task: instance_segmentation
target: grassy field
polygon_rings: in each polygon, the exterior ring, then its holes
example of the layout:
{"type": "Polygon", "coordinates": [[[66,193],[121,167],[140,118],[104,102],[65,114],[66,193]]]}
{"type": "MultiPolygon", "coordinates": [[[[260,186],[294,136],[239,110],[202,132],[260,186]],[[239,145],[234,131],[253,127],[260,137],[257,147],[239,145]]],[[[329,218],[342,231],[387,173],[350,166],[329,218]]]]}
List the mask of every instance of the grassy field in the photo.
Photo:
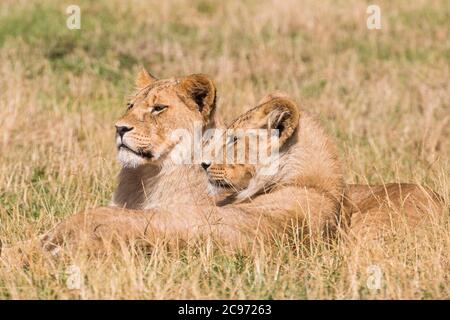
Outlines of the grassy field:
{"type": "MultiPolygon", "coordinates": [[[[13,243],[36,236],[75,212],[109,203],[119,167],[115,162],[114,121],[124,110],[138,68],[142,63],[155,75],[162,78],[200,72],[208,74],[215,80],[219,94],[219,112],[229,121],[254,104],[266,93],[275,89],[286,91],[321,118],[329,133],[336,137],[348,182],[378,183],[397,181],[421,183],[437,190],[450,204],[450,28],[450,8],[447,0],[375,1],[381,6],[382,30],[367,30],[366,23],[368,2],[364,1],[219,1],[36,1],[2,0],[0,6],[0,117],[2,132],[0,136],[0,239],[5,243],[13,243]],[[81,7],[81,30],[66,29],[66,7],[75,2],[81,7]]],[[[413,299],[450,299],[450,244],[449,221],[448,216],[439,223],[417,233],[405,233],[384,241],[347,243],[343,241],[330,248],[317,247],[309,254],[283,247],[265,250],[246,256],[199,248],[177,252],[158,250],[147,256],[119,252],[107,257],[74,257],[72,261],[36,261],[27,268],[0,266],[0,299],[180,298],[295,299],[413,299]],[[71,265],[81,270],[81,288],[76,290],[67,285],[71,265]],[[381,272],[380,288],[371,290],[368,284],[374,267],[381,272]]]]}

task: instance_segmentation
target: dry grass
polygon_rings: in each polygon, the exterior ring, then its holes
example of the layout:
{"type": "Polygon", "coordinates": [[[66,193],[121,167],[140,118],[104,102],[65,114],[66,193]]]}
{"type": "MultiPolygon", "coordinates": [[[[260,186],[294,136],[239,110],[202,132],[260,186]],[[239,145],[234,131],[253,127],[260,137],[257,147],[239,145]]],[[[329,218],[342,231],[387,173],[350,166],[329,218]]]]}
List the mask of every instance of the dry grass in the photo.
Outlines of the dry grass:
{"type": "MultiPolygon", "coordinates": [[[[51,227],[66,216],[83,209],[106,204],[110,199],[118,170],[113,143],[113,121],[123,111],[126,96],[139,63],[145,64],[157,76],[164,77],[199,72],[210,74],[216,81],[220,95],[219,110],[228,121],[256,102],[264,94],[275,89],[286,91],[320,116],[329,132],[337,138],[348,182],[410,181],[429,186],[440,193],[450,204],[450,107],[449,103],[450,81],[449,7],[447,1],[378,1],[382,10],[382,30],[370,31],[366,28],[366,1],[247,1],[208,2],[204,1],[115,1],[78,1],[82,11],[82,30],[72,31],[65,28],[66,4],[59,1],[28,1],[4,0],[0,9],[0,115],[2,131],[0,138],[0,238],[9,244],[32,237],[51,227]]],[[[339,243],[331,248],[317,247],[309,254],[283,247],[256,252],[250,256],[232,255],[202,247],[179,252],[154,251],[150,256],[120,252],[105,258],[88,258],[81,255],[53,265],[37,260],[28,269],[0,267],[0,298],[24,299],[111,298],[226,298],[327,299],[331,298],[398,299],[450,299],[450,241],[448,216],[419,233],[400,233],[391,239],[375,242],[339,243]],[[83,276],[82,290],[68,290],[65,271],[72,264],[79,266],[83,276]],[[383,274],[380,290],[367,289],[369,265],[379,266],[383,274]]]]}

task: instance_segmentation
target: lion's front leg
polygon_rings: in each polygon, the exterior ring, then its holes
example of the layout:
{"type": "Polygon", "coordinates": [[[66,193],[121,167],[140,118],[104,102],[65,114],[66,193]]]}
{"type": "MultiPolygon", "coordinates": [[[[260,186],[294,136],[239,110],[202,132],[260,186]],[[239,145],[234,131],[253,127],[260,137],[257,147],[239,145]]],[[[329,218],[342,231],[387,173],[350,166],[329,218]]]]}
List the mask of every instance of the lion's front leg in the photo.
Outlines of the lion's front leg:
{"type": "Polygon", "coordinates": [[[68,218],[59,224],[51,231],[44,235],[41,239],[41,243],[44,250],[56,256],[64,246],[72,250],[84,248],[90,251],[102,250],[109,246],[121,243],[140,240],[145,238],[146,228],[150,216],[141,212],[109,207],[102,207],[100,208],[90,209],[72,216],[68,218]]]}

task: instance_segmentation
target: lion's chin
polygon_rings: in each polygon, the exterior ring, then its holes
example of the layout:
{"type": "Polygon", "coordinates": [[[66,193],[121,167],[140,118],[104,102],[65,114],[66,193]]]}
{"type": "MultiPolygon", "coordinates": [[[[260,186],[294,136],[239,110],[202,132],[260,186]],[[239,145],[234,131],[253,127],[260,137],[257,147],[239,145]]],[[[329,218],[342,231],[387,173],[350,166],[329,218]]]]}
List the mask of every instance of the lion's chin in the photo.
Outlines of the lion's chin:
{"type": "Polygon", "coordinates": [[[136,168],[149,162],[147,159],[136,154],[131,151],[124,148],[119,148],[117,158],[122,167],[127,168],[136,168]]]}

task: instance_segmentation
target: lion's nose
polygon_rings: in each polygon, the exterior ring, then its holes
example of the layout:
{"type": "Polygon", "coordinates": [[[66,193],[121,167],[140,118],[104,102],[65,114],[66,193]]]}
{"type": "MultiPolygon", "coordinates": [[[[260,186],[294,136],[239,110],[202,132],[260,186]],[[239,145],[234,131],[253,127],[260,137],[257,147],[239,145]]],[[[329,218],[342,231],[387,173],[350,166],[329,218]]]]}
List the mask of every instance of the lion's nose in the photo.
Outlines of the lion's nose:
{"type": "Polygon", "coordinates": [[[123,138],[123,135],[127,132],[133,130],[133,127],[125,126],[116,126],[116,131],[118,135],[122,138],[123,138]]]}
{"type": "Polygon", "coordinates": [[[210,161],[205,161],[201,163],[202,168],[206,171],[206,170],[210,167],[211,163],[210,161]]]}

